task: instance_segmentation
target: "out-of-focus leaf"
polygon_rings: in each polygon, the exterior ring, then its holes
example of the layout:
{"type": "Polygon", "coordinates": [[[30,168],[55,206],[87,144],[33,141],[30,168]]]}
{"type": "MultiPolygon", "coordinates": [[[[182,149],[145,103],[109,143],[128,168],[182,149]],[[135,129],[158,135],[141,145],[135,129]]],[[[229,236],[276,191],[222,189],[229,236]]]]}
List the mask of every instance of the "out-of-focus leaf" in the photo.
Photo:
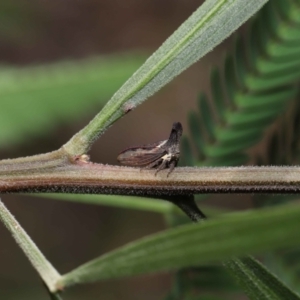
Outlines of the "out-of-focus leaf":
{"type": "Polygon", "coordinates": [[[97,112],[105,103],[114,92],[135,70],[140,65],[144,59],[139,55],[121,55],[115,56],[57,63],[50,65],[20,68],[15,68],[4,66],[0,67],[0,97],[1,101],[0,120],[0,144],[2,148],[14,144],[23,142],[33,137],[41,134],[45,134],[63,122],[74,122],[74,120],[88,116],[93,116],[93,111],[97,112]]]}
{"type": "Polygon", "coordinates": [[[233,259],[229,260],[226,264],[228,270],[231,270],[238,283],[243,287],[243,289],[249,297],[250,299],[257,300],[269,300],[267,299],[278,300],[288,299],[291,300],[299,300],[300,297],[291,290],[274,275],[264,267],[256,260],[250,257],[246,257],[241,259],[233,259]]]}
{"type": "Polygon", "coordinates": [[[300,244],[298,225],[300,214],[300,206],[294,205],[286,205],[278,208],[257,210],[250,212],[237,213],[230,216],[196,224],[185,225],[132,243],[83,265],[63,276],[61,282],[61,286],[69,286],[74,284],[94,281],[103,279],[114,278],[175,269],[202,264],[213,261],[223,260],[236,256],[267,251],[273,249],[286,247],[300,244]]]}
{"type": "Polygon", "coordinates": [[[69,201],[88,204],[105,205],[113,207],[118,207],[126,209],[133,209],[145,211],[149,211],[163,214],[167,214],[174,210],[174,205],[167,201],[160,201],[156,199],[151,199],[139,197],[131,196],[105,195],[95,195],[89,194],[85,195],[65,194],[50,194],[35,194],[35,196],[43,197],[65,201],[69,201]]]}

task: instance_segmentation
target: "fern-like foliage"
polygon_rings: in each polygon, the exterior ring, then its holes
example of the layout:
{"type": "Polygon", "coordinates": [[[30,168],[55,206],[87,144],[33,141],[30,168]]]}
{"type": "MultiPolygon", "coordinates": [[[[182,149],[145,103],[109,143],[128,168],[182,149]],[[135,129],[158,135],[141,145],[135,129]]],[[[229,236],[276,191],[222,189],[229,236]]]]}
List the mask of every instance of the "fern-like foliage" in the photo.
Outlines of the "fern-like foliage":
{"type": "MultiPolygon", "coordinates": [[[[265,130],[283,113],[294,105],[298,89],[296,83],[300,78],[300,1],[286,0],[272,0],[261,10],[253,21],[246,36],[236,40],[233,54],[226,57],[223,70],[214,69],[211,73],[211,99],[201,93],[198,102],[198,111],[190,113],[188,120],[191,138],[184,137],[182,145],[182,164],[187,165],[210,166],[230,166],[244,164],[249,161],[248,149],[258,143],[261,139],[265,130]],[[193,147],[198,155],[194,156],[193,147]]],[[[233,282],[228,280],[228,275],[223,272],[221,267],[208,266],[193,271],[193,277],[187,284],[187,279],[192,270],[182,270],[178,272],[171,299],[184,299],[196,291],[199,300],[208,287],[213,291],[222,286],[221,281],[226,285],[224,292],[236,292],[237,288],[233,282]],[[206,270],[210,270],[214,276],[207,276],[207,281],[202,280],[206,270]],[[218,281],[213,280],[218,277],[218,281]]],[[[271,152],[278,148],[269,147],[271,152]]],[[[281,145],[277,139],[272,142],[281,145]]]]}
{"type": "Polygon", "coordinates": [[[300,1],[273,0],[265,6],[257,16],[252,25],[245,41],[241,38],[237,38],[233,55],[228,55],[225,60],[223,72],[216,69],[211,72],[211,92],[212,96],[210,100],[203,94],[199,98],[198,104],[199,110],[195,112],[191,112],[188,119],[192,143],[186,137],[183,142],[184,163],[189,165],[224,166],[245,164],[249,158],[245,151],[258,142],[261,138],[263,133],[274,120],[287,109],[288,105],[296,96],[299,88],[294,84],[300,77],[299,67],[300,63],[299,53],[300,49],[300,1]],[[191,143],[196,148],[197,157],[193,158],[191,143]]]}
{"type": "Polygon", "coordinates": [[[291,108],[291,109],[280,121],[275,131],[274,131],[269,139],[268,143],[262,156],[257,158],[257,159],[260,164],[275,165],[294,165],[299,163],[300,145],[299,134],[300,136],[300,108],[299,95],[298,98],[291,108]]]}
{"type": "MultiPolygon", "coordinates": [[[[265,159],[259,159],[263,164],[280,165],[293,165],[299,163],[300,145],[299,141],[300,131],[300,109],[299,98],[298,100],[292,108],[292,109],[281,121],[276,131],[272,135],[266,148],[264,155],[265,159]]],[[[300,249],[298,248],[267,253],[264,257],[264,262],[269,269],[283,282],[294,291],[300,294],[300,249]]],[[[268,196],[254,196],[254,202],[256,206],[272,206],[293,201],[299,201],[300,199],[299,195],[286,195],[268,196]]]]}
{"type": "Polygon", "coordinates": [[[54,129],[56,125],[73,121],[77,118],[96,114],[114,92],[134,71],[142,63],[143,59],[141,56],[131,55],[121,55],[117,56],[88,59],[77,61],[61,62],[49,65],[21,68],[23,69],[4,66],[0,67],[0,97],[1,101],[0,120],[0,143],[2,148],[7,146],[26,141],[30,138],[49,132],[49,130],[54,129]]]}

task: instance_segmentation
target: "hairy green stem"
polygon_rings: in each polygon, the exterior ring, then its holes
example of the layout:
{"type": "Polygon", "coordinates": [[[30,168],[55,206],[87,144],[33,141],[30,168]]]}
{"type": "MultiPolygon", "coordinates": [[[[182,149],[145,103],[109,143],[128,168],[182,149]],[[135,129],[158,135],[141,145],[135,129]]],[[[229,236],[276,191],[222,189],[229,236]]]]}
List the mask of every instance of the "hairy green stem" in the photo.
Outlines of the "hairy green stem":
{"type": "Polygon", "coordinates": [[[25,192],[54,192],[100,194],[112,194],[154,196],[167,195],[186,195],[200,193],[284,193],[300,193],[300,167],[202,167],[179,167],[167,177],[168,170],[164,170],[155,175],[155,170],[142,170],[135,168],[113,166],[79,161],[54,167],[38,168],[30,168],[31,162],[26,170],[26,164],[22,164],[18,170],[17,165],[0,164],[0,193],[25,192]]]}
{"type": "Polygon", "coordinates": [[[57,288],[56,284],[61,276],[41,252],[32,240],[13,216],[0,200],[0,219],[4,224],[10,232],[17,243],[18,244],[39,274],[48,288],[50,292],[56,292],[57,288]]]}

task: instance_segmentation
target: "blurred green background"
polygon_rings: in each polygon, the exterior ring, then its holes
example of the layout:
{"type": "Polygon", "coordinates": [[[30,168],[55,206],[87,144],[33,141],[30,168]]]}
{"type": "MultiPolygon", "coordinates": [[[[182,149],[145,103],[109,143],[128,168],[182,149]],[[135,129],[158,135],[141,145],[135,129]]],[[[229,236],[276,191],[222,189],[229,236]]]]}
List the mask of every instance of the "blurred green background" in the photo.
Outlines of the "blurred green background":
{"type": "MultiPolygon", "coordinates": [[[[0,0],[0,101],[2,113],[0,119],[0,158],[4,159],[46,152],[57,149],[90,120],[110,97],[138,67],[203,1],[189,0],[142,0],[115,1],[95,0],[34,0],[30,1],[14,0],[0,0]]],[[[24,228],[59,272],[64,273],[93,258],[124,244],[165,228],[165,222],[159,214],[59,201],[36,197],[17,195],[3,195],[2,199],[24,228]]],[[[200,91],[209,92],[209,73],[211,66],[222,64],[224,51],[231,42],[232,37],[186,71],[144,104],[116,123],[94,145],[90,154],[93,161],[101,163],[116,164],[116,155],[126,147],[152,142],[167,138],[173,121],[180,121],[186,129],[188,112],[196,107],[196,100],[200,91]]],[[[0,299],[49,299],[35,271],[4,227],[0,225],[0,299]]],[[[64,294],[64,299],[162,299],[171,287],[171,274],[161,274],[111,281],[73,288],[64,294]]],[[[248,201],[240,202],[238,197],[227,197],[226,206],[237,209],[247,206],[248,201]]],[[[217,196],[214,203],[220,202],[217,196]]]]}

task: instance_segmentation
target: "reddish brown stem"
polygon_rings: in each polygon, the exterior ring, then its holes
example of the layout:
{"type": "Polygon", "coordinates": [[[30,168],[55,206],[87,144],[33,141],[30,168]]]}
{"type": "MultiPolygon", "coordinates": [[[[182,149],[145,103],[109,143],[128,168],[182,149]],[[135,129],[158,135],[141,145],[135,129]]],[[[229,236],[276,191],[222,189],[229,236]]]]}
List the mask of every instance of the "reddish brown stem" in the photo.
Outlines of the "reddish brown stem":
{"type": "Polygon", "coordinates": [[[167,195],[184,195],[200,193],[300,193],[300,167],[222,167],[210,168],[188,167],[176,168],[171,175],[167,177],[168,170],[161,171],[155,176],[155,170],[142,170],[134,168],[105,165],[88,162],[86,157],[82,159],[71,159],[61,153],[58,155],[50,154],[54,156],[48,161],[44,158],[48,155],[36,156],[36,159],[30,158],[0,162],[0,193],[37,192],[83,193],[92,194],[150,195],[154,196],[167,195]]]}

